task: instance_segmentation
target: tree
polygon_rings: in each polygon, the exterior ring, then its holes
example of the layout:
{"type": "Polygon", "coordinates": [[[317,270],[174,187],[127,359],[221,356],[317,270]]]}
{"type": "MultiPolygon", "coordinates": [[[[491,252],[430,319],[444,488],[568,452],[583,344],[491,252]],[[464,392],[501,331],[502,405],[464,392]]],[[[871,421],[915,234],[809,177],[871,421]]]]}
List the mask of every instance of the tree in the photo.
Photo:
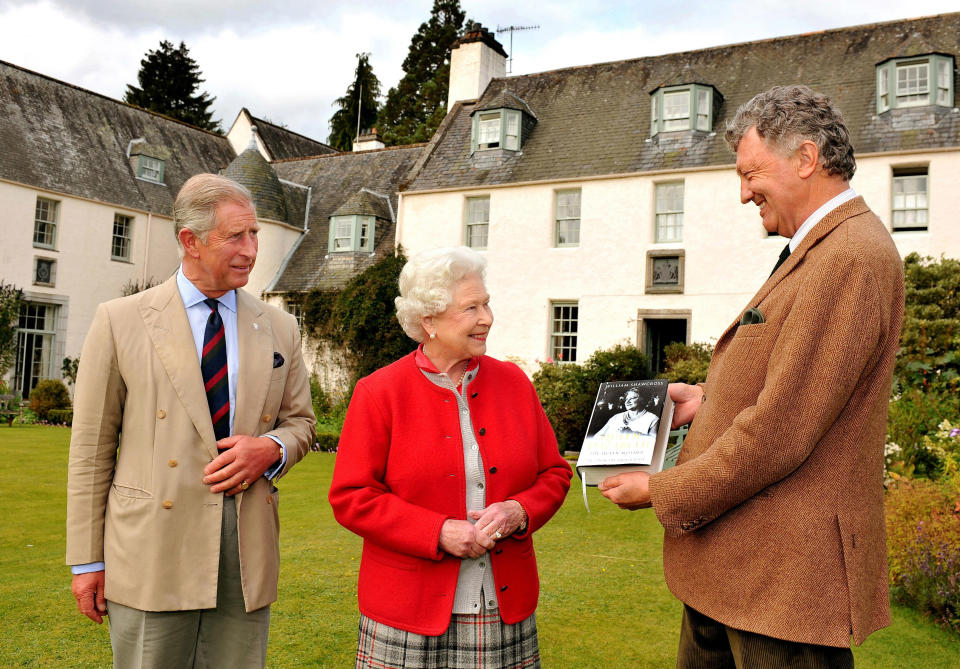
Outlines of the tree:
{"type": "Polygon", "coordinates": [[[150,111],[157,112],[210,131],[222,132],[220,121],[214,121],[209,109],[216,98],[209,97],[207,91],[197,94],[197,90],[204,81],[200,76],[200,70],[196,62],[189,55],[189,51],[183,41],[176,50],[171,43],[163,39],[156,51],[150,50],[140,62],[141,66],[138,76],[139,87],[129,84],[123,101],[150,111]]]}
{"type": "Polygon", "coordinates": [[[10,284],[0,281],[0,378],[7,372],[15,360],[17,344],[17,330],[22,300],[22,290],[10,284]]]}
{"type": "Polygon", "coordinates": [[[377,123],[384,141],[389,145],[414,143],[428,141],[445,116],[449,85],[450,51],[464,24],[465,12],[461,9],[459,0],[435,0],[430,18],[413,37],[403,67],[405,74],[396,87],[390,89],[377,123]]]}
{"type": "Polygon", "coordinates": [[[349,86],[344,96],[337,99],[334,104],[339,108],[332,116],[330,122],[331,131],[328,140],[329,145],[341,151],[350,151],[358,129],[358,108],[359,110],[359,127],[361,131],[375,126],[379,110],[380,82],[374,73],[369,61],[370,53],[357,54],[358,61],[353,82],[349,86]]]}

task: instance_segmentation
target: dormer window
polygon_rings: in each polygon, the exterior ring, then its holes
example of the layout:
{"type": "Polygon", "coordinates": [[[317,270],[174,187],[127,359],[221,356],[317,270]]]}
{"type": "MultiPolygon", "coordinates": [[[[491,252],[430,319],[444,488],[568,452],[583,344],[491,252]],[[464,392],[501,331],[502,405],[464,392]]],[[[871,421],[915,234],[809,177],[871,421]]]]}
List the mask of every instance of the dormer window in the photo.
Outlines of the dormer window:
{"type": "Polygon", "coordinates": [[[520,150],[521,128],[521,111],[512,109],[496,109],[477,112],[473,117],[472,139],[472,151],[501,148],[513,151],[520,150]]]}
{"type": "Polygon", "coordinates": [[[953,83],[953,57],[931,53],[928,55],[887,60],[877,66],[877,113],[882,113],[894,108],[904,108],[924,106],[952,107],[954,98],[953,83]]]}
{"type": "Polygon", "coordinates": [[[137,176],[144,180],[159,183],[164,183],[163,179],[164,175],[164,161],[156,158],[151,157],[141,154],[138,158],[138,169],[137,176]]]}
{"type": "Polygon", "coordinates": [[[375,225],[376,217],[364,215],[347,215],[345,216],[330,216],[329,252],[334,253],[340,252],[373,251],[374,245],[375,225]]]}
{"type": "Polygon", "coordinates": [[[691,84],[689,85],[665,87],[658,89],[651,94],[651,136],[664,132],[680,131],[693,129],[708,132],[712,129],[714,114],[714,89],[709,86],[691,84]]]}

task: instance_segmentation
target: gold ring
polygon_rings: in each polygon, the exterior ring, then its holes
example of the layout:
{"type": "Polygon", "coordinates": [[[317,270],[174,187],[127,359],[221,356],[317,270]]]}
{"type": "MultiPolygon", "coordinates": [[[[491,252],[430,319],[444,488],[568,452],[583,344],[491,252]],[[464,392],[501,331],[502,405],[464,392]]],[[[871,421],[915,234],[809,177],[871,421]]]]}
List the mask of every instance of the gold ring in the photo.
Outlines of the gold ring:
{"type": "Polygon", "coordinates": [[[245,480],[244,479],[240,485],[240,486],[242,490],[246,490],[249,486],[248,482],[245,480]]]}

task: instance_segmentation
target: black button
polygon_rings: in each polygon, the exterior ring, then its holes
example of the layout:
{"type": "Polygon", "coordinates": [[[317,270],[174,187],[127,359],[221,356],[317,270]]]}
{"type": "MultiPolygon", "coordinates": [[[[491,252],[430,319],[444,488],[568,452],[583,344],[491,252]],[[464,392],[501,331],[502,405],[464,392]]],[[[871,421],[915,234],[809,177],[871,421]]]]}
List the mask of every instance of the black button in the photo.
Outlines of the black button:
{"type": "Polygon", "coordinates": [[[505,585],[501,587],[500,590],[502,592],[507,590],[508,586],[505,585]]]}
{"type": "Polygon", "coordinates": [[[501,549],[496,549],[494,552],[494,554],[498,555],[502,553],[504,551],[501,549]]]}
{"type": "Polygon", "coordinates": [[[476,392],[472,393],[471,398],[476,398],[478,394],[479,393],[476,392]]]}
{"type": "Polygon", "coordinates": [[[486,431],[485,428],[480,428],[479,433],[480,437],[481,436],[485,435],[486,431]]]}
{"type": "Polygon", "coordinates": [[[489,469],[489,472],[492,473],[492,474],[497,472],[497,467],[494,466],[489,469]]]}

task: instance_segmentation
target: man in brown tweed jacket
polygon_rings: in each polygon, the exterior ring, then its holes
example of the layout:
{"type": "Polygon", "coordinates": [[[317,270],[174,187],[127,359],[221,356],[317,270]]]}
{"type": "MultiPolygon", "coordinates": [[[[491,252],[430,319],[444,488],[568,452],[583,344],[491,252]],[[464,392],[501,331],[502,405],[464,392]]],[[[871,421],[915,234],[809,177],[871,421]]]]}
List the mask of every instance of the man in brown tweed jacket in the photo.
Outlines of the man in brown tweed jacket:
{"type": "Polygon", "coordinates": [[[859,645],[872,632],[889,624],[882,479],[887,404],[902,318],[904,291],[902,264],[887,228],[848,186],[856,166],[847,130],[831,101],[803,86],[775,87],[740,107],[725,137],[736,152],[742,202],[757,204],[765,229],[791,239],[776,268],[717,343],[705,385],[671,384],[670,392],[677,404],[674,426],[693,421],[676,467],[652,476],[636,473],[611,477],[600,485],[604,495],[625,509],[652,506],[664,528],[664,570],[669,588],[685,605],[677,667],[853,667],[850,638],[859,645]]]}

